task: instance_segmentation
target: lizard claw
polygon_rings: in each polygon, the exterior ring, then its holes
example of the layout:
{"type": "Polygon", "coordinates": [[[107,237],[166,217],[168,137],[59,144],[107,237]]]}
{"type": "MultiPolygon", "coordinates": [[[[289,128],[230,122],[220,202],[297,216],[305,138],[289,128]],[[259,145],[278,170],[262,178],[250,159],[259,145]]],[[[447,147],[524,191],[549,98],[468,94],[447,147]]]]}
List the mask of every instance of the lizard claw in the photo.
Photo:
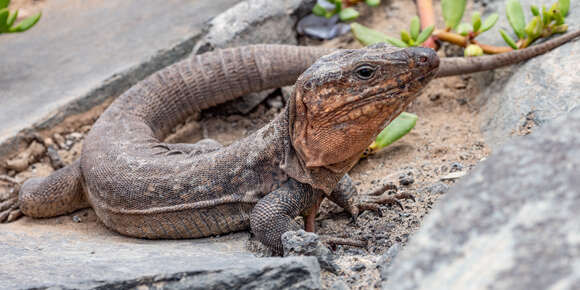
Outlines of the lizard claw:
{"type": "Polygon", "coordinates": [[[0,197],[0,223],[8,223],[13,221],[21,217],[22,213],[19,208],[18,197],[18,193],[20,188],[20,184],[13,178],[5,175],[0,175],[0,182],[7,183],[12,186],[8,195],[4,197],[0,197]]]}
{"type": "Polygon", "coordinates": [[[13,197],[13,198],[3,201],[5,202],[0,203],[0,223],[8,223],[13,221],[21,217],[22,213],[19,208],[18,198],[17,197],[13,197]]]}
{"type": "Polygon", "coordinates": [[[414,202],[416,202],[416,200],[414,196],[412,194],[408,193],[399,193],[394,195],[394,198],[401,200],[409,199],[413,201],[414,202]]]}
{"type": "Polygon", "coordinates": [[[363,195],[364,197],[358,205],[358,209],[362,211],[365,210],[372,210],[376,212],[382,217],[382,213],[380,210],[380,205],[387,205],[398,206],[401,210],[405,210],[402,204],[399,200],[404,200],[409,199],[415,202],[416,200],[412,194],[408,193],[399,193],[394,195],[390,195],[387,193],[383,193],[380,195],[375,194],[378,191],[373,191],[372,194],[363,195]]]}

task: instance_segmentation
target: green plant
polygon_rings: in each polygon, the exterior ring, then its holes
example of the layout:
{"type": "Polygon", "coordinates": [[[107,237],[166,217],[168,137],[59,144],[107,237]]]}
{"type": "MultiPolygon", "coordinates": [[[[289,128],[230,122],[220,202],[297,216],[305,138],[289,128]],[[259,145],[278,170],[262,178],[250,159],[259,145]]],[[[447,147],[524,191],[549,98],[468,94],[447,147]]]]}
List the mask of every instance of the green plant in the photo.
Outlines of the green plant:
{"type": "MultiPolygon", "coordinates": [[[[358,11],[352,7],[345,7],[342,0],[325,0],[329,3],[334,5],[334,9],[328,10],[318,3],[314,7],[312,11],[315,15],[324,17],[329,18],[338,13],[340,21],[350,21],[356,19],[360,15],[358,11]]],[[[373,7],[380,5],[380,0],[365,0],[366,4],[373,7]]],[[[345,3],[352,5],[362,1],[359,0],[350,0],[345,3]]]]}
{"type": "Polygon", "coordinates": [[[419,31],[419,20],[416,16],[411,23],[410,31],[402,30],[401,33],[401,39],[390,37],[378,31],[369,28],[357,23],[351,23],[351,29],[356,39],[360,41],[364,45],[369,45],[381,42],[388,42],[393,45],[399,47],[419,46],[426,41],[433,31],[434,27],[431,26],[422,31],[419,31]]]}
{"type": "MultiPolygon", "coordinates": [[[[448,42],[466,48],[464,52],[465,56],[477,56],[483,53],[492,54],[507,52],[516,49],[527,47],[538,39],[548,37],[555,33],[564,33],[568,27],[564,22],[570,6],[570,0],[559,0],[549,9],[543,6],[541,12],[538,7],[533,5],[530,7],[533,17],[530,22],[526,24],[523,11],[519,0],[506,0],[506,16],[517,37],[517,41],[512,39],[504,30],[499,30],[501,36],[509,46],[493,46],[480,43],[475,38],[492,28],[497,22],[500,16],[495,12],[483,20],[479,12],[474,12],[471,17],[471,21],[460,23],[466,9],[466,0],[441,0],[445,28],[433,31],[433,26],[428,26],[419,34],[419,21],[416,16],[412,19],[409,31],[402,30],[400,40],[385,35],[375,30],[353,23],[351,27],[356,38],[362,43],[366,45],[376,42],[385,41],[397,46],[402,47],[421,45],[437,49],[436,43],[430,39],[431,35],[442,41],[448,42]]],[[[428,15],[433,12],[431,5],[427,3],[426,7],[431,7],[429,11],[425,8],[419,7],[419,15],[428,15]]],[[[428,23],[434,22],[431,17],[425,17],[428,23]]],[[[430,2],[429,0],[424,0],[417,3],[430,2]]]]}
{"type": "Polygon", "coordinates": [[[7,7],[9,6],[11,0],[0,0],[0,33],[11,33],[22,32],[27,30],[34,26],[39,20],[41,16],[41,13],[28,17],[23,20],[16,25],[14,25],[18,14],[18,10],[13,11],[15,12],[10,12],[7,7]]]}
{"type": "Polygon", "coordinates": [[[537,6],[533,5],[530,8],[533,17],[527,25],[524,16],[524,11],[519,0],[508,0],[506,4],[506,15],[513,30],[518,39],[517,41],[513,40],[504,30],[499,30],[502,37],[507,44],[514,49],[518,49],[527,47],[538,39],[548,37],[555,33],[562,33],[566,31],[568,27],[565,23],[565,17],[568,13],[570,4],[570,0],[560,0],[552,5],[551,9],[547,9],[543,5],[541,13],[537,6]]]}
{"type": "Polygon", "coordinates": [[[375,140],[367,149],[364,153],[362,157],[365,157],[389,145],[398,140],[411,131],[414,127],[418,119],[417,115],[407,112],[403,112],[396,118],[384,129],[379,134],[375,140]]]}

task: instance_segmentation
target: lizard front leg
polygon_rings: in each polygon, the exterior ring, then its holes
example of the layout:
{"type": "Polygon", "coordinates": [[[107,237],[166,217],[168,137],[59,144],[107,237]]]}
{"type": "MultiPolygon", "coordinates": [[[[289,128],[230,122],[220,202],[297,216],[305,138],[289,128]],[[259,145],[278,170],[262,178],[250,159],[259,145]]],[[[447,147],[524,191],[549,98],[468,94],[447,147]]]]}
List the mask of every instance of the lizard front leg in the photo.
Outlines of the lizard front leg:
{"type": "Polygon", "coordinates": [[[323,192],[314,189],[309,185],[300,183],[290,178],[283,186],[267,195],[258,202],[251,213],[250,220],[250,224],[251,230],[256,236],[259,241],[273,250],[274,254],[281,255],[283,252],[281,237],[284,232],[297,230],[301,227],[294,221],[295,217],[301,214],[307,215],[312,209],[321,199],[323,192]]]}

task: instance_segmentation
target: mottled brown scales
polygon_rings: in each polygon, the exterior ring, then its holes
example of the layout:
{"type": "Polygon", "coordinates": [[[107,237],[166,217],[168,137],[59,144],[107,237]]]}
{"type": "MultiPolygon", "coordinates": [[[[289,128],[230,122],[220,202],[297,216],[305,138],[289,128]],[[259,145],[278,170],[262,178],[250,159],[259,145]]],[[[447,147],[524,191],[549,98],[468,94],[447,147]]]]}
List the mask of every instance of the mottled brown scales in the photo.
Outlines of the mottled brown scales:
{"type": "Polygon", "coordinates": [[[250,229],[260,241],[280,253],[282,233],[297,227],[293,217],[305,215],[307,229],[313,230],[314,216],[323,197],[330,199],[356,217],[361,210],[377,208],[380,203],[398,204],[396,200],[386,195],[359,197],[346,172],[357,162],[359,156],[385,125],[398,115],[436,74],[444,76],[493,68],[519,61],[550,49],[579,35],[575,32],[541,45],[499,57],[493,56],[462,60],[446,59],[441,61],[432,50],[423,48],[398,49],[383,44],[356,50],[332,51],[322,48],[269,45],[259,45],[221,50],[191,57],[162,70],[136,85],[112,103],[96,122],[86,138],[80,159],[45,178],[32,178],[22,185],[18,198],[13,197],[0,203],[0,221],[13,220],[22,212],[30,217],[52,217],[90,206],[106,226],[122,234],[143,238],[196,238],[250,229]],[[215,141],[206,139],[194,144],[169,144],[162,141],[171,129],[192,114],[251,92],[294,84],[296,89],[285,110],[267,125],[251,135],[225,147],[215,141]]]}

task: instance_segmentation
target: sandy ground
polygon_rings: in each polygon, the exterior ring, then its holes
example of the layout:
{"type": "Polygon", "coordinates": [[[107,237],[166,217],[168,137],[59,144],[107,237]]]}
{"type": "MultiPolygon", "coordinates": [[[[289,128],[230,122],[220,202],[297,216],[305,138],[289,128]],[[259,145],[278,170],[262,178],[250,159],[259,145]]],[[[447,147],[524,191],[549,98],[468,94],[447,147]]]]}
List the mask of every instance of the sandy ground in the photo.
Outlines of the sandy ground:
{"type": "MultiPolygon", "coordinates": [[[[420,227],[422,220],[454,181],[456,176],[461,176],[490,153],[480,133],[477,109],[470,101],[478,92],[473,79],[468,76],[434,80],[407,110],[420,116],[415,129],[405,137],[369,158],[360,161],[350,173],[361,195],[385,183],[393,183],[397,189],[391,192],[405,192],[413,194],[417,202],[403,201],[404,209],[387,206],[383,207],[380,214],[368,211],[361,214],[355,225],[346,213],[332,203],[325,201],[317,218],[317,233],[331,236],[361,238],[367,240],[369,246],[365,249],[339,245],[334,251],[338,256],[337,262],[343,271],[337,275],[323,271],[323,286],[328,287],[337,279],[341,279],[354,289],[364,289],[379,287],[380,279],[376,264],[378,258],[394,244],[399,243],[404,246],[412,233],[420,227]]],[[[46,176],[58,166],[58,159],[68,165],[79,156],[84,135],[109,102],[85,114],[69,117],[62,125],[45,132],[39,132],[37,142],[8,162],[0,162],[0,174],[6,174],[22,181],[31,176],[46,176]],[[57,152],[58,158],[50,158],[47,153],[48,146],[57,152]]],[[[179,126],[168,140],[194,142],[203,138],[212,138],[226,145],[257,130],[281,111],[284,102],[278,91],[247,115],[223,113],[222,107],[214,108],[192,117],[186,123],[179,126]]],[[[402,28],[407,26],[416,10],[412,1],[395,1],[376,8],[363,8],[360,22],[394,36],[402,28]]],[[[25,227],[31,224],[74,226],[72,216],[81,217],[88,228],[87,233],[106,230],[100,225],[91,210],[85,210],[64,217],[35,221],[24,217],[15,224],[25,227]]],[[[303,44],[337,47],[361,47],[350,34],[325,42],[302,39],[303,44]]],[[[0,196],[9,194],[10,185],[0,183],[0,196]]]]}

